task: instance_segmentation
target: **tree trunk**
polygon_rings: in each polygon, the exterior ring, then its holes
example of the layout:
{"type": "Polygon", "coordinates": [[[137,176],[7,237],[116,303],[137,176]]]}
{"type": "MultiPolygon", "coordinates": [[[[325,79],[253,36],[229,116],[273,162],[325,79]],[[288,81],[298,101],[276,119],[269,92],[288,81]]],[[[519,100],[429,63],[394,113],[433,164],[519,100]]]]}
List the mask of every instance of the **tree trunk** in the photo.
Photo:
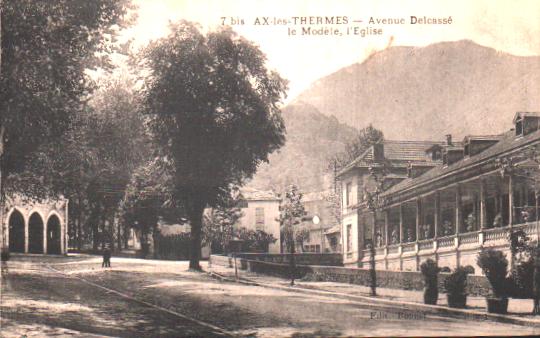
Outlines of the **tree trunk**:
{"type": "Polygon", "coordinates": [[[112,213],[112,214],[109,221],[109,229],[110,237],[108,241],[110,241],[110,245],[112,253],[113,252],[115,252],[115,245],[116,243],[114,234],[115,234],[114,214],[115,213],[112,213]]]}
{"type": "Polygon", "coordinates": [[[158,249],[159,243],[157,227],[157,224],[153,229],[152,233],[153,253],[152,251],[153,257],[154,259],[158,259],[158,253],[159,247],[158,249]]]}
{"type": "Polygon", "coordinates": [[[82,249],[82,203],[80,193],[78,196],[77,215],[77,247],[79,251],[82,249]]]}
{"type": "Polygon", "coordinates": [[[291,281],[289,285],[294,286],[296,271],[295,252],[295,246],[296,246],[293,235],[291,235],[290,238],[290,261],[289,259],[290,267],[290,277],[291,281]]]}
{"type": "MultiPolygon", "coordinates": [[[[5,226],[8,226],[9,220],[4,222],[5,194],[5,179],[7,176],[7,174],[3,167],[3,141],[4,127],[0,126],[1,129],[0,134],[0,239],[1,241],[0,246],[0,250],[2,253],[2,255],[6,255],[9,250],[9,240],[7,237],[7,230],[5,226]]],[[[1,45],[0,48],[1,51],[1,45]]]]}
{"type": "Polygon", "coordinates": [[[194,270],[201,271],[200,263],[201,253],[201,246],[202,242],[201,240],[203,212],[204,212],[205,203],[203,201],[192,198],[186,205],[186,212],[190,222],[191,226],[191,236],[190,255],[190,259],[189,268],[194,270]]]}
{"type": "Polygon", "coordinates": [[[92,230],[92,246],[94,251],[97,251],[98,249],[99,239],[98,222],[98,218],[96,217],[92,217],[91,219],[90,217],[90,222],[92,222],[91,226],[92,230]]]}
{"type": "Polygon", "coordinates": [[[120,220],[118,220],[117,225],[117,243],[118,251],[121,251],[122,249],[122,229],[120,220]]]}

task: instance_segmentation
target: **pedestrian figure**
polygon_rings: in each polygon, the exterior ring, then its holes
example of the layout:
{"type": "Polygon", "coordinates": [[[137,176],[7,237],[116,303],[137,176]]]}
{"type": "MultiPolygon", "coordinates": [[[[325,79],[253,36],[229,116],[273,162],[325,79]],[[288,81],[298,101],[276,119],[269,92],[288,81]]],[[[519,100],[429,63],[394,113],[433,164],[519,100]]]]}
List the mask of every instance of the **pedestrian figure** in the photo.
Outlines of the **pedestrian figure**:
{"type": "Polygon", "coordinates": [[[110,267],[110,263],[111,253],[110,249],[108,245],[107,244],[105,248],[103,251],[103,258],[102,267],[110,267]]]}
{"type": "Polygon", "coordinates": [[[398,230],[394,228],[392,232],[392,244],[398,244],[399,242],[399,235],[398,230]]]}

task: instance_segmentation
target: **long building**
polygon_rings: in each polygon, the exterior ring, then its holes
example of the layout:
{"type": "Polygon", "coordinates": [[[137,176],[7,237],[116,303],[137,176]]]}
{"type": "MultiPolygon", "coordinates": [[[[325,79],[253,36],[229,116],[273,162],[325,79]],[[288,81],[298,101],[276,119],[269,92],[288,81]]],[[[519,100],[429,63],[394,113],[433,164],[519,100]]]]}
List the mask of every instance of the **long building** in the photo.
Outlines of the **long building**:
{"type": "MultiPolygon", "coordinates": [[[[342,229],[345,237],[344,263],[350,266],[369,267],[374,260],[378,269],[418,271],[422,261],[430,258],[436,260],[440,266],[452,267],[470,265],[481,271],[476,265],[477,254],[485,248],[490,247],[505,251],[510,261],[508,234],[512,231],[523,229],[532,239],[537,238],[538,229],[537,212],[537,193],[540,189],[539,161],[540,147],[540,115],[535,113],[517,113],[513,120],[513,128],[499,135],[468,135],[460,142],[454,142],[448,134],[445,142],[426,145],[422,154],[415,152],[419,157],[408,161],[406,175],[392,180],[391,175],[397,168],[383,156],[370,160],[371,174],[352,166],[340,172],[343,187],[344,201],[342,229]],[[371,190],[366,182],[376,180],[378,174],[385,184],[377,191],[371,190]],[[348,192],[355,182],[361,182],[355,187],[359,191],[367,191],[367,198],[359,198],[348,192]],[[386,172],[376,171],[380,167],[387,167],[386,172]],[[429,163],[431,167],[425,171],[424,163],[429,163]]],[[[372,153],[378,147],[386,147],[386,143],[372,147],[372,153]]]]}

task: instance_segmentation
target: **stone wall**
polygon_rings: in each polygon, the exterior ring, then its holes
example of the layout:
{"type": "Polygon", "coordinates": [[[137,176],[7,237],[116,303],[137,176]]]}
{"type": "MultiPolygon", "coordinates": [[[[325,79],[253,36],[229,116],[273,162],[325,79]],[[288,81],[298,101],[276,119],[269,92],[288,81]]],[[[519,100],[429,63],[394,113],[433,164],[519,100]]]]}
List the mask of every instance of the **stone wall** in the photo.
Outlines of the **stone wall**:
{"type": "MultiPolygon", "coordinates": [[[[329,266],[318,266],[296,265],[295,278],[301,279],[307,281],[320,281],[345,283],[370,286],[370,269],[329,266]]],[[[406,290],[423,290],[423,277],[420,272],[412,271],[401,271],[379,270],[376,273],[377,286],[381,287],[406,290]]],[[[252,272],[285,278],[290,278],[290,268],[288,264],[284,264],[251,260],[241,258],[237,260],[238,268],[252,272]]],[[[489,283],[484,276],[473,275],[469,275],[468,280],[467,291],[469,295],[479,295],[484,296],[488,294],[490,289],[489,283]]],[[[212,264],[233,267],[232,259],[225,256],[220,256],[212,255],[211,260],[212,264]]],[[[444,280],[450,273],[440,273],[438,282],[440,292],[444,292],[444,280]]]]}
{"type": "MultiPolygon", "coordinates": [[[[296,264],[301,265],[337,266],[343,266],[343,256],[339,253],[298,253],[294,255],[296,264]]],[[[260,254],[256,253],[238,253],[236,256],[244,259],[276,263],[289,264],[290,254],[268,254],[264,253],[260,254]]]]}

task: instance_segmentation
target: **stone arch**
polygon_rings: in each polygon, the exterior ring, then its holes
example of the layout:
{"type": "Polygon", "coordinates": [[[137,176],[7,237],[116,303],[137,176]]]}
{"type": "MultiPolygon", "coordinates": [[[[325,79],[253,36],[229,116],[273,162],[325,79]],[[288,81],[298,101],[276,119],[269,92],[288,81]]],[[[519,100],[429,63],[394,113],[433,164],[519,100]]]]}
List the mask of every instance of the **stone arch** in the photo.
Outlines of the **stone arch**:
{"type": "Polygon", "coordinates": [[[21,253],[25,251],[25,222],[23,214],[17,209],[13,209],[11,213],[8,218],[9,248],[9,252],[21,252],[21,253]]]}
{"type": "Polygon", "coordinates": [[[61,244],[61,238],[62,240],[61,231],[61,222],[60,217],[55,213],[51,213],[47,221],[47,230],[46,234],[47,238],[47,254],[61,254],[62,249],[61,244]]]}
{"type": "Polygon", "coordinates": [[[31,253],[43,253],[44,245],[44,225],[42,216],[37,212],[33,212],[30,216],[28,224],[28,251],[31,253]]]}

